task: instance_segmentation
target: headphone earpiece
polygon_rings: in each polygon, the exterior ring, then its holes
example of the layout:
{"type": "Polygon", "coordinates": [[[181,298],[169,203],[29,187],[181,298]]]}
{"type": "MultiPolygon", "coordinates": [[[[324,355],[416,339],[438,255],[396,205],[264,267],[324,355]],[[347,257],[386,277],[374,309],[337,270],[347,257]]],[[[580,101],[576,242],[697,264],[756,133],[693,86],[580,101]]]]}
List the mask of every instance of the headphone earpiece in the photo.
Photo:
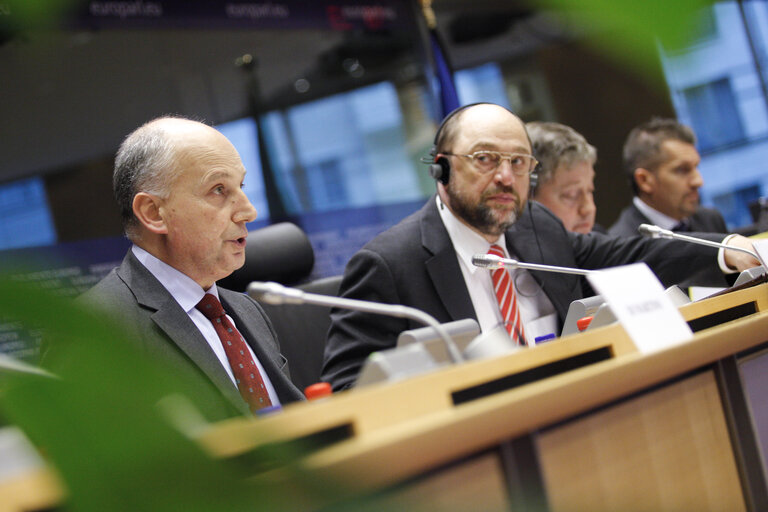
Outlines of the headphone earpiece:
{"type": "Polygon", "coordinates": [[[533,196],[536,190],[536,188],[538,184],[538,169],[536,169],[530,174],[529,178],[530,188],[530,196],[533,196]]]}
{"type": "Polygon", "coordinates": [[[430,176],[444,185],[448,185],[450,174],[450,164],[448,159],[444,157],[438,157],[438,146],[441,135],[449,121],[458,114],[466,109],[477,105],[488,104],[493,104],[486,102],[477,102],[458,107],[446,115],[438,127],[434,138],[433,145],[430,151],[430,155],[433,160],[431,161],[426,157],[422,158],[422,163],[429,163],[429,172],[430,176]]]}
{"type": "Polygon", "coordinates": [[[447,185],[449,180],[450,174],[450,164],[448,159],[444,157],[437,157],[433,163],[429,165],[429,172],[431,177],[444,185],[447,185]]]}
{"type": "Polygon", "coordinates": [[[538,162],[535,167],[533,171],[529,176],[529,195],[528,193],[529,199],[534,197],[539,180],[539,172],[541,168],[541,164],[542,163],[538,162]]]}

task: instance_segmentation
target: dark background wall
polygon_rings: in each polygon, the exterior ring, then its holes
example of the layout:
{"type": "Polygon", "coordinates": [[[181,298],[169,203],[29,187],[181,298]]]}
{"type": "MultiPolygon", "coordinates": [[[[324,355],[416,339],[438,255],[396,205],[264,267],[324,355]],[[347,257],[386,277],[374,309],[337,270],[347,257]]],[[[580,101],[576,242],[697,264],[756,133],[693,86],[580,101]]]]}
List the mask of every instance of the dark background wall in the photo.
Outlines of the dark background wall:
{"type": "Polygon", "coordinates": [[[539,61],[548,82],[557,114],[557,121],[572,127],[582,134],[598,151],[595,184],[596,190],[597,222],[607,227],[615,221],[621,210],[631,199],[631,192],[622,168],[622,146],[627,135],[632,128],[654,116],[676,117],[667,91],[660,66],[653,70],[643,69],[643,74],[597,55],[578,41],[544,48],[538,53],[539,61]]]}
{"type": "MultiPolygon", "coordinates": [[[[214,31],[197,27],[88,30],[84,29],[37,33],[11,39],[0,45],[0,67],[10,79],[0,80],[0,152],[3,156],[0,182],[42,173],[60,242],[120,234],[119,219],[111,197],[110,180],[113,154],[123,136],[144,121],[161,113],[180,113],[219,123],[249,115],[251,111],[251,79],[257,79],[263,103],[272,108],[306,100],[296,96],[292,86],[297,77],[312,77],[325,88],[311,90],[316,97],[362,85],[336,75],[332,69],[348,55],[362,55],[382,68],[369,67],[368,81],[410,74],[422,75],[424,66],[423,33],[406,23],[393,37],[362,37],[360,31],[285,30],[214,27],[214,31]],[[249,72],[235,62],[244,54],[254,55],[258,64],[249,72]]],[[[631,196],[621,172],[621,145],[630,128],[654,115],[674,115],[657,60],[655,69],[639,71],[600,56],[579,37],[552,26],[540,12],[511,2],[483,0],[468,6],[466,2],[435,2],[438,24],[455,68],[460,69],[492,61],[499,62],[512,77],[528,76],[527,86],[533,96],[514,106],[525,120],[553,120],[573,126],[598,148],[597,189],[598,222],[609,226],[631,196]]],[[[413,1],[394,2],[402,21],[419,14],[413,1]]],[[[430,140],[433,127],[421,125],[415,137],[430,140]]]]}

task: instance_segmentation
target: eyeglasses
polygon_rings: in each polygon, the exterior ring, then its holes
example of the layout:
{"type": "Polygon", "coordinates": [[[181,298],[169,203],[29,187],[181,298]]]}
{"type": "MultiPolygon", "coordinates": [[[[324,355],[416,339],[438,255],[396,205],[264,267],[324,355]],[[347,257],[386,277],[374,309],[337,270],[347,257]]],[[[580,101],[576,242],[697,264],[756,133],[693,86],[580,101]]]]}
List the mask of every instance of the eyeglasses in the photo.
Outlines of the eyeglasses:
{"type": "Polygon", "coordinates": [[[493,151],[478,151],[471,154],[464,154],[442,153],[447,156],[458,156],[471,159],[472,163],[479,173],[489,173],[495,171],[501,164],[505,160],[509,160],[512,171],[515,175],[521,177],[532,172],[539,162],[531,155],[520,153],[509,153],[493,151]]]}

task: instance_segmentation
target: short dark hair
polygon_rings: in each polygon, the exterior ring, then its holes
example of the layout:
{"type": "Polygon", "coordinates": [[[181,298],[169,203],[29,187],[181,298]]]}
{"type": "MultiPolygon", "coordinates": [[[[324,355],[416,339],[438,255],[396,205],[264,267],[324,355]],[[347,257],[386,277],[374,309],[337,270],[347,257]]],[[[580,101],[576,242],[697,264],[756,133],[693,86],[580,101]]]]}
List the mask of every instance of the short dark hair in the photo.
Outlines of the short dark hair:
{"type": "Polygon", "coordinates": [[[547,182],[552,179],[556,170],[563,164],[568,166],[581,162],[588,162],[593,166],[597,159],[597,150],[580,134],[570,127],[556,122],[530,122],[525,125],[532,144],[533,156],[539,161],[540,165],[537,172],[539,184],[547,182]]]}
{"type": "Polygon", "coordinates": [[[133,241],[137,235],[138,220],[134,215],[132,206],[135,195],[140,192],[147,192],[163,197],[167,196],[170,183],[170,172],[175,166],[175,145],[173,140],[157,121],[172,117],[167,116],[147,122],[127,136],[121,145],[116,155],[113,176],[113,191],[120,210],[122,225],[125,235],[133,241]]]}
{"type": "Polygon", "coordinates": [[[678,122],[674,119],[657,117],[636,127],[629,133],[623,148],[623,161],[626,174],[634,195],[638,195],[638,188],[634,178],[634,173],[637,168],[644,168],[654,172],[664,160],[663,152],[661,145],[668,140],[676,140],[693,145],[696,145],[696,138],[691,128],[678,122]]]}

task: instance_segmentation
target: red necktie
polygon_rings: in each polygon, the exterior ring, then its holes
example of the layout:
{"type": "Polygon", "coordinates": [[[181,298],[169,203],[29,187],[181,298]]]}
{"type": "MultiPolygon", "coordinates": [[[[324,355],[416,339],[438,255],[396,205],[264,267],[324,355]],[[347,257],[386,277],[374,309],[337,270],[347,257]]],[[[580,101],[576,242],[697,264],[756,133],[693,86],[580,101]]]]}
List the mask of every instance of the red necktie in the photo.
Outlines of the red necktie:
{"type": "MultiPolygon", "coordinates": [[[[504,323],[507,331],[515,342],[519,345],[525,345],[525,336],[519,310],[519,306],[511,277],[507,270],[503,268],[492,269],[492,278],[494,289],[504,323]]],[[[493,244],[489,249],[488,254],[497,256],[502,258],[506,257],[503,250],[500,246],[493,244]]]]}
{"type": "Polygon", "coordinates": [[[213,294],[205,294],[203,298],[195,307],[210,320],[221,342],[226,354],[241,396],[253,412],[272,404],[257,366],[250,353],[244,340],[239,332],[227,317],[219,300],[213,294]]]}

